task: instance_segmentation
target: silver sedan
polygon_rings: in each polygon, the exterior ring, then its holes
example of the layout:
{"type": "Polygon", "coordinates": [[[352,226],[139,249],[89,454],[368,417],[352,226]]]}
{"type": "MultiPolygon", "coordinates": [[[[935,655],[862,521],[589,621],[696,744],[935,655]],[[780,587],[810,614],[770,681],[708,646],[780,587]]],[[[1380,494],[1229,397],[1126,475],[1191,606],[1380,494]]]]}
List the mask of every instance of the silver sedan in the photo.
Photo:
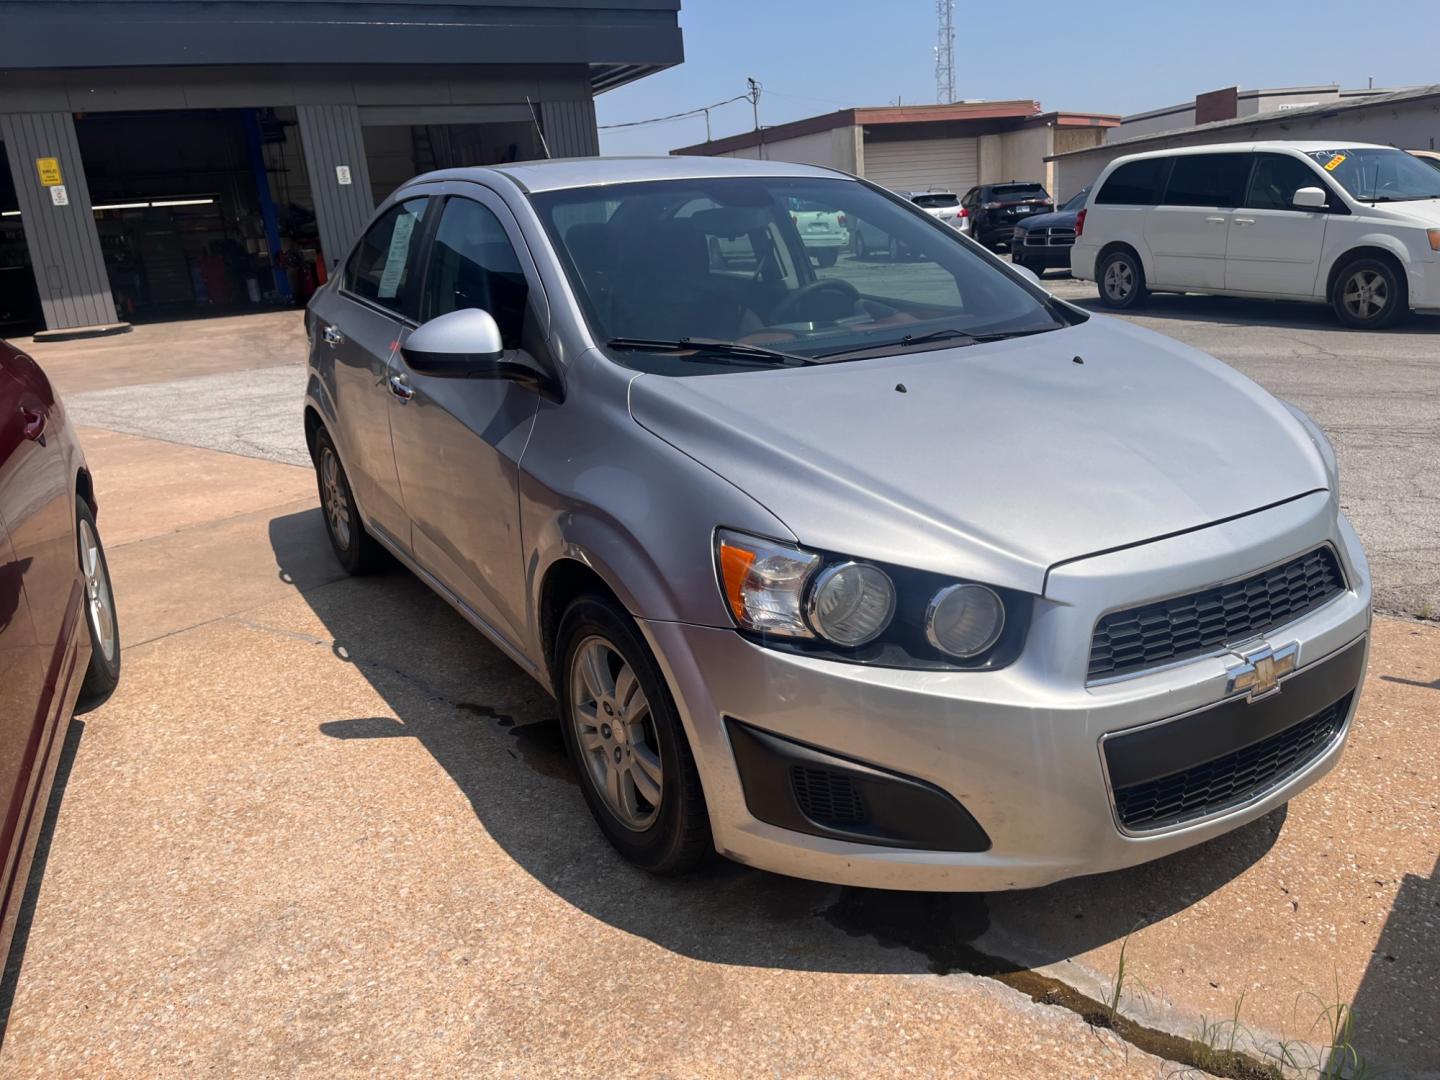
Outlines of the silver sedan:
{"type": "Polygon", "coordinates": [[[1326,773],[1340,757],[1362,684],[1370,623],[1370,580],[1362,549],[1339,507],[1335,455],[1313,422],[1213,358],[1162,336],[1069,306],[924,211],[855,177],[779,162],[670,158],[541,162],[425,174],[391,195],[307,313],[311,357],[304,417],[332,547],[346,569],[359,574],[398,559],[557,697],[565,738],[599,829],[626,859],[657,873],[681,873],[717,852],[752,866],[828,881],[901,889],[1010,889],[1133,864],[1196,844],[1265,814],[1326,773]],[[790,207],[830,211],[904,255],[813,264],[790,207]]]}

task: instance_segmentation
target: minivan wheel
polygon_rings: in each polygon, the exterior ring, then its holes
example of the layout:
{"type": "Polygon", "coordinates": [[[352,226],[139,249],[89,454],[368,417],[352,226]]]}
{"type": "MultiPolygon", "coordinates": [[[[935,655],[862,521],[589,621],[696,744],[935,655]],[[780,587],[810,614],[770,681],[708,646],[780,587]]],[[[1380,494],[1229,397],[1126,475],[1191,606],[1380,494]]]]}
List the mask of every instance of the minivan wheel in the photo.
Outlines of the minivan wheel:
{"type": "Polygon", "coordinates": [[[107,563],[93,513],[88,505],[82,501],[77,506],[77,537],[78,557],[84,589],[85,619],[91,647],[91,655],[74,711],[81,713],[96,709],[109,698],[118,684],[121,666],[121,653],[118,621],[107,563]]]}
{"type": "Polygon", "coordinates": [[[372,573],[386,566],[389,560],[388,552],[368,533],[360,519],[346,473],[330,436],[323,427],[315,435],[314,456],[321,507],[329,540],[339,562],[348,573],[357,576],[372,573]]]}
{"type": "Polygon", "coordinates": [[[1137,258],[1131,252],[1121,250],[1112,252],[1103,259],[1098,272],[1099,297],[1106,306],[1117,309],[1127,309],[1138,305],[1146,296],[1143,270],[1137,258]]]}
{"type": "Polygon", "coordinates": [[[1386,261],[1373,258],[1360,258],[1346,265],[1336,276],[1331,295],[1332,307],[1341,322],[1351,328],[1376,329],[1391,326],[1408,312],[1408,289],[1406,280],[1386,261]]]}
{"type": "Polygon", "coordinates": [[[557,640],[556,669],[564,739],[579,776],[583,795],[604,836],[627,860],[652,873],[671,876],[691,870],[714,854],[708,814],[695,763],[676,707],[654,659],[628,614],[607,599],[589,594],[574,601],[562,617],[557,640]]]}

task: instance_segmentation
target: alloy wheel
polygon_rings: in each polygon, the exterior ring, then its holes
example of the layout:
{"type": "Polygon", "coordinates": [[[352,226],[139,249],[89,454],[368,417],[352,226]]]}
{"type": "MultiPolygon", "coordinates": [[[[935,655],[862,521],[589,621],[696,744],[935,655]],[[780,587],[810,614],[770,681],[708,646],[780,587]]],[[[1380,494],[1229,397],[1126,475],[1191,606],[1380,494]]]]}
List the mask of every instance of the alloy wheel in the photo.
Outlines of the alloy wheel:
{"type": "Polygon", "coordinates": [[[1347,279],[1342,294],[1342,302],[1348,313],[1357,320],[1368,321],[1378,317],[1388,305],[1390,297],[1388,283],[1382,274],[1372,269],[1363,269],[1355,272],[1347,279]]]}
{"type": "Polygon", "coordinates": [[[351,537],[349,501],[341,477],[338,460],[331,448],[327,447],[322,451],[321,466],[321,477],[324,490],[324,509],[331,532],[340,547],[348,549],[351,537]]]}
{"type": "Polygon", "coordinates": [[[610,641],[598,634],[585,638],[575,650],[571,671],[571,720],[583,763],[608,809],[626,828],[638,832],[648,829],[657,819],[663,795],[663,767],[651,707],[632,667],[610,641]]]}
{"type": "Polygon", "coordinates": [[[1104,285],[1107,295],[1114,301],[1125,301],[1134,289],[1134,275],[1132,267],[1123,259],[1116,258],[1105,268],[1104,285]]]}
{"type": "Polygon", "coordinates": [[[82,517],[78,523],[82,573],[85,581],[87,613],[94,637],[106,662],[113,665],[115,657],[116,641],[113,594],[105,565],[100,555],[100,545],[91,524],[82,517]]]}

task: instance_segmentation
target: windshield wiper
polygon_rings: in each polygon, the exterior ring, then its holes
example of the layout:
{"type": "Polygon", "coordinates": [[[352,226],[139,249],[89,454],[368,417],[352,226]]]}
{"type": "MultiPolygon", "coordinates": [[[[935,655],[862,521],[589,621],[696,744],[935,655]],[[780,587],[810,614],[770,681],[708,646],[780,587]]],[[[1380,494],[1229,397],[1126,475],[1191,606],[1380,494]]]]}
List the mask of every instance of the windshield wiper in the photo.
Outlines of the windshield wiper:
{"type": "MultiPolygon", "coordinates": [[[[607,347],[622,350],[687,353],[701,354],[704,358],[715,357],[745,361],[765,362],[793,366],[811,365],[817,362],[812,358],[751,345],[715,339],[688,337],[676,339],[656,339],[625,337],[617,337],[606,342],[607,347]]],[[[684,355],[681,359],[691,359],[684,355]]]]}
{"type": "Polygon", "coordinates": [[[963,347],[980,343],[986,343],[1046,332],[1061,328],[1057,326],[985,333],[972,333],[954,328],[943,328],[917,335],[906,335],[896,341],[876,342],[854,346],[839,350],[818,354],[817,359],[822,360],[867,351],[890,348],[907,348],[914,345],[946,340],[953,340],[955,347],[963,347]]]}

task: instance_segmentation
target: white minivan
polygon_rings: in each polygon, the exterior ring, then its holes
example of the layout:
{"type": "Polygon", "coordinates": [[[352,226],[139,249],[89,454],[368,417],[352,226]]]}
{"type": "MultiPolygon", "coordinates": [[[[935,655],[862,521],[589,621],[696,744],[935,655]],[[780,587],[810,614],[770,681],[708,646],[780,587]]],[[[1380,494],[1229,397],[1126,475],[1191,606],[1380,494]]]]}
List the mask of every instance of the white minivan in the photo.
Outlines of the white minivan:
{"type": "Polygon", "coordinates": [[[1194,292],[1330,303],[1342,324],[1368,330],[1389,325],[1412,311],[1440,314],[1440,173],[1401,150],[1381,145],[1279,141],[1182,147],[1118,158],[1103,171],[1077,221],[1071,264],[1073,277],[1097,281],[1101,301],[1111,308],[1133,308],[1151,291],[1194,292]]]}

